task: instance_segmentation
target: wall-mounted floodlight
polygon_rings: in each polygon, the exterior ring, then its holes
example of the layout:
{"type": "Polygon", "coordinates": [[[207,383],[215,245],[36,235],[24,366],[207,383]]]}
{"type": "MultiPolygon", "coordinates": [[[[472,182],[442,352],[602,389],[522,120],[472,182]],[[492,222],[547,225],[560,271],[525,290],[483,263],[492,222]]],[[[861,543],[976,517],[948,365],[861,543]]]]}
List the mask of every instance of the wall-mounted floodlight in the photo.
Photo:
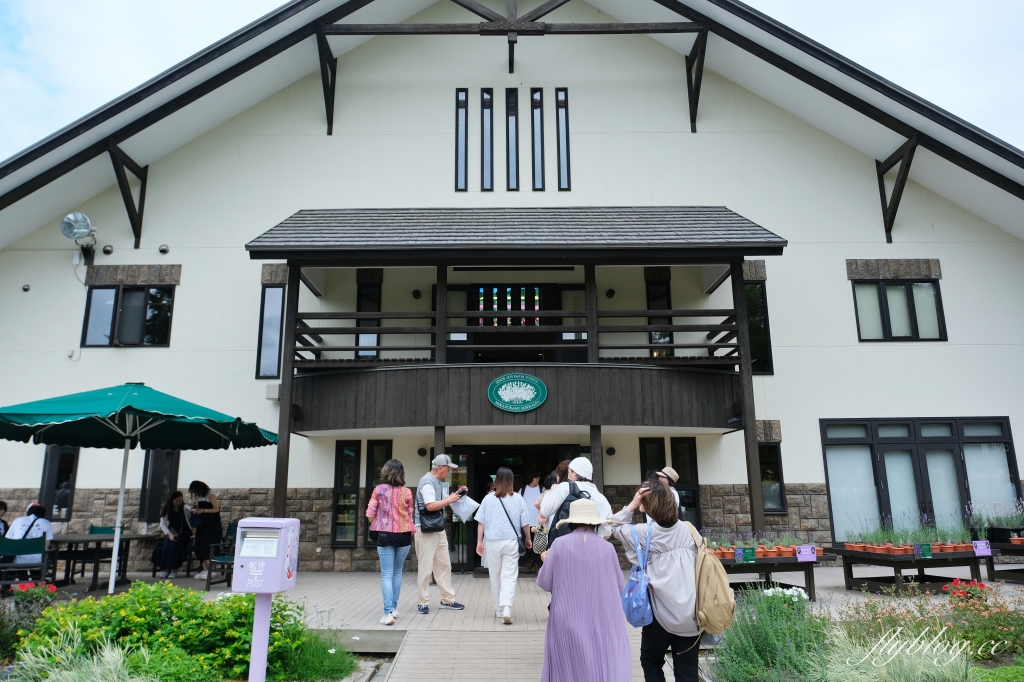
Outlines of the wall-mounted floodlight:
{"type": "Polygon", "coordinates": [[[73,212],[64,217],[61,223],[60,228],[63,235],[80,246],[86,266],[93,265],[95,256],[96,234],[89,218],[85,214],[78,212],[73,212]],[[84,244],[80,243],[80,240],[89,240],[84,244]]]}

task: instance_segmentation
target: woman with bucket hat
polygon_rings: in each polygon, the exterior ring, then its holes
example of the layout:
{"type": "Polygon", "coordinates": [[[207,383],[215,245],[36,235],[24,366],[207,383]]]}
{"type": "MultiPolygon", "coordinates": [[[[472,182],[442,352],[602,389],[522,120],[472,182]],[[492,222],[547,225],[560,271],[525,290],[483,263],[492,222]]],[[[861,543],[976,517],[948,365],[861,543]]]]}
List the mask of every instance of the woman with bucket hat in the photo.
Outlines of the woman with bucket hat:
{"type": "Polygon", "coordinates": [[[544,562],[538,574],[537,585],[552,595],[545,640],[544,662],[541,682],[630,682],[632,678],[631,652],[620,597],[625,582],[614,547],[597,533],[599,529],[606,529],[611,521],[602,517],[594,500],[580,499],[571,503],[569,517],[558,522],[570,527],[571,531],[540,556],[544,562]]]}

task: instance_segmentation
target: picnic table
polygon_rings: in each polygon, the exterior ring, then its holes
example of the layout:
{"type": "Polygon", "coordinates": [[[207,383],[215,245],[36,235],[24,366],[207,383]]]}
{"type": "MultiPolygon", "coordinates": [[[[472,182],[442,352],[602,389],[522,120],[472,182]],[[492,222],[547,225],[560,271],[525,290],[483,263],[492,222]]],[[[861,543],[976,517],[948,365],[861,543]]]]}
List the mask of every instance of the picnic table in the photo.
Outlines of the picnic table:
{"type": "MultiPolygon", "coordinates": [[[[825,550],[843,557],[843,565],[845,588],[851,590],[863,589],[875,593],[882,593],[895,589],[896,593],[906,592],[912,584],[923,590],[938,592],[953,578],[931,575],[927,571],[966,566],[970,568],[972,579],[981,580],[980,563],[985,557],[977,556],[973,551],[936,553],[930,558],[916,558],[914,554],[890,554],[852,550],[841,547],[833,547],[825,550]],[[870,578],[855,578],[853,574],[853,566],[857,564],[893,568],[893,574],[891,578],[884,576],[874,576],[870,578]],[[907,570],[916,570],[918,575],[906,577],[902,574],[907,570]]],[[[991,553],[999,554],[994,547],[991,553]]]]}
{"type": "MultiPolygon", "coordinates": [[[[114,534],[70,533],[55,536],[51,542],[51,551],[56,560],[65,562],[64,578],[57,583],[65,585],[74,583],[74,564],[79,563],[85,565],[91,563],[93,568],[91,582],[87,591],[94,591],[106,586],[99,583],[99,567],[102,560],[111,560],[112,548],[101,547],[105,543],[114,543],[114,534]]],[[[116,585],[127,584],[127,559],[129,555],[130,543],[135,540],[155,539],[154,534],[122,533],[120,537],[119,565],[116,569],[116,585]]],[[[115,574],[115,568],[111,567],[111,574],[115,574]]]]}
{"type": "MultiPolygon", "coordinates": [[[[767,582],[772,581],[772,572],[803,572],[805,579],[805,589],[811,601],[816,601],[816,596],[814,574],[814,568],[819,561],[833,561],[838,558],[833,554],[824,554],[817,557],[817,561],[812,561],[799,562],[795,556],[779,557],[764,557],[755,559],[754,562],[746,562],[738,563],[732,558],[719,559],[728,574],[753,574],[764,575],[763,580],[767,582]]],[[[756,580],[761,581],[760,576],[756,580]]]]}

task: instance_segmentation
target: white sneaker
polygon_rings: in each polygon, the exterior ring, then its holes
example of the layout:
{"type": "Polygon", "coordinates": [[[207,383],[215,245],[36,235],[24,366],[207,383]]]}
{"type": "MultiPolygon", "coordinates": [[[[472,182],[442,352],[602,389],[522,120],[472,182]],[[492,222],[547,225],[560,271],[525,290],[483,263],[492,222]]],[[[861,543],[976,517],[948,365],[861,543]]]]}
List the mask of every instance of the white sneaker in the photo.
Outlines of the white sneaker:
{"type": "Polygon", "coordinates": [[[391,616],[392,616],[396,619],[400,617],[400,613],[398,609],[396,608],[391,611],[391,616]]]}
{"type": "Polygon", "coordinates": [[[178,578],[178,576],[177,572],[172,571],[168,573],[166,577],[171,578],[169,579],[174,579],[178,578]]]}
{"type": "Polygon", "coordinates": [[[165,579],[169,577],[169,572],[165,571],[162,571],[157,573],[157,577],[165,579]]]}
{"type": "Polygon", "coordinates": [[[389,613],[381,618],[380,623],[387,626],[391,626],[395,625],[395,619],[393,613],[389,613]]]}
{"type": "Polygon", "coordinates": [[[503,616],[503,609],[496,609],[495,612],[495,617],[498,618],[502,618],[503,616]]]}
{"type": "Polygon", "coordinates": [[[512,614],[510,606],[504,606],[502,612],[502,619],[505,624],[512,624],[512,614]]]}
{"type": "Polygon", "coordinates": [[[208,573],[207,571],[203,571],[197,574],[193,577],[197,580],[206,580],[208,573]]]}

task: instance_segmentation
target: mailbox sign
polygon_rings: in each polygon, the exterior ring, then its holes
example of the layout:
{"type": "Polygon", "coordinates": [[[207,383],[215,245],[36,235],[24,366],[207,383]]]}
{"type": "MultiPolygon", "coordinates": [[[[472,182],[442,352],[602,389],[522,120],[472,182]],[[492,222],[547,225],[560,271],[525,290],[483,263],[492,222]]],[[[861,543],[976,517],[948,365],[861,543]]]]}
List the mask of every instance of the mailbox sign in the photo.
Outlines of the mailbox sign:
{"type": "Polygon", "coordinates": [[[261,594],[272,594],[284,591],[294,586],[296,578],[298,557],[299,519],[247,518],[239,522],[236,543],[235,568],[232,587],[235,592],[245,592],[261,594]]]}

